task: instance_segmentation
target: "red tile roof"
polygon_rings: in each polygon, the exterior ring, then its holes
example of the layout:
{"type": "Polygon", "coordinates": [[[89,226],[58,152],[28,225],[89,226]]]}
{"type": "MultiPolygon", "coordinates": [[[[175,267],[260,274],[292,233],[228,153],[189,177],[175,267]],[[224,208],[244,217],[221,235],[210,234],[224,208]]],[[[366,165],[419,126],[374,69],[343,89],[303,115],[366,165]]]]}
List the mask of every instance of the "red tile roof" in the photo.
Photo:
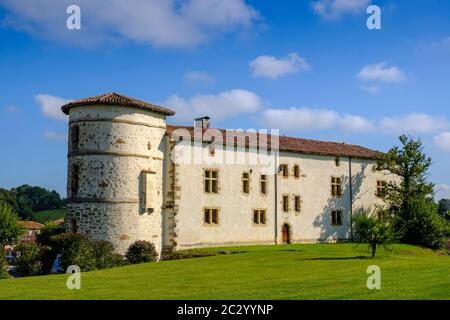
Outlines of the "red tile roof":
{"type": "Polygon", "coordinates": [[[115,93],[109,93],[96,96],[73,101],[61,107],[61,109],[65,114],[69,114],[70,108],[78,106],[101,105],[115,105],[126,106],[144,109],[160,113],[167,115],[173,115],[176,113],[169,109],[152,104],[139,100],[115,93]]]}
{"type": "MultiPolygon", "coordinates": [[[[301,153],[322,155],[350,157],[369,159],[375,159],[379,153],[379,152],[361,146],[343,143],[304,139],[300,138],[283,136],[279,136],[279,151],[287,151],[301,153]]],[[[166,132],[170,136],[175,129],[184,129],[188,130],[193,140],[194,137],[194,127],[190,126],[183,126],[167,125],[166,132]]],[[[227,130],[223,129],[215,129],[220,131],[224,137],[223,139],[226,144],[235,144],[236,140],[228,143],[226,141],[226,134],[227,130]]],[[[267,148],[270,149],[271,141],[271,136],[267,135],[267,148]]],[[[248,141],[246,141],[246,145],[248,145],[248,141]]],[[[259,134],[258,136],[258,142],[259,140],[259,134]]]]}
{"type": "Polygon", "coordinates": [[[22,225],[24,227],[29,230],[38,230],[43,228],[44,226],[44,225],[35,221],[18,221],[18,224],[22,225]]]}

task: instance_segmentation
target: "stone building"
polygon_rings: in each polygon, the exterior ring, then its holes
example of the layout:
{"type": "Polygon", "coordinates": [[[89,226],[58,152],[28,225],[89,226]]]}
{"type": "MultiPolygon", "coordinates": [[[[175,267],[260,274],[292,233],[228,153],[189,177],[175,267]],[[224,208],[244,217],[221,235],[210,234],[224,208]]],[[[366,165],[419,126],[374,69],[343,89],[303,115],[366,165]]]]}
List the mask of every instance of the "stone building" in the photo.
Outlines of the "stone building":
{"type": "Polygon", "coordinates": [[[211,129],[208,117],[197,119],[193,127],[166,125],[166,117],[175,114],[171,110],[117,94],[112,93],[71,102],[61,108],[69,117],[68,192],[67,223],[70,231],[88,234],[92,238],[110,240],[122,254],[135,240],[146,240],[154,243],[159,252],[205,246],[315,242],[332,242],[351,239],[351,218],[356,210],[383,205],[379,194],[392,176],[372,170],[377,152],[363,147],[341,143],[317,141],[283,136],[211,129]],[[251,156],[261,154],[269,162],[250,161],[251,156]],[[185,161],[180,161],[179,154],[195,156],[185,161]],[[225,161],[230,155],[243,161],[225,161]],[[194,159],[196,154],[202,154],[200,161],[194,159]]]}

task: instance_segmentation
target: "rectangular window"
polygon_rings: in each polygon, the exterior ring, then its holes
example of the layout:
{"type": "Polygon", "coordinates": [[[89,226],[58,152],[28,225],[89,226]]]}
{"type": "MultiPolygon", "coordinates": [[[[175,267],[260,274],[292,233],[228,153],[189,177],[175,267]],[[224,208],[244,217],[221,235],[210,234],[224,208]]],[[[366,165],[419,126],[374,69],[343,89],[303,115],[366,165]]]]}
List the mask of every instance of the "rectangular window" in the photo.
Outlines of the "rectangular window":
{"type": "Polygon", "coordinates": [[[218,193],[218,171],[216,170],[205,170],[204,179],[204,184],[205,192],[208,193],[218,193]]]}
{"type": "Polygon", "coordinates": [[[250,176],[249,172],[243,172],[242,177],[242,192],[248,194],[250,191],[250,176]]]}
{"type": "Polygon", "coordinates": [[[77,164],[72,166],[71,179],[71,186],[72,198],[76,197],[78,193],[79,189],[79,164],[78,166],[77,164]]]}
{"type": "Polygon", "coordinates": [[[287,164],[282,164],[281,166],[282,176],[285,178],[289,177],[289,169],[287,164]]]}
{"type": "Polygon", "coordinates": [[[386,189],[386,185],[387,185],[386,181],[378,180],[377,183],[376,192],[376,196],[378,197],[382,197],[384,194],[386,189]]]}
{"type": "Polygon", "coordinates": [[[335,164],[338,168],[340,165],[340,157],[336,157],[335,160],[335,164]]]}
{"type": "Polygon", "coordinates": [[[339,177],[332,177],[331,180],[331,192],[332,196],[342,196],[342,179],[339,177]]]}
{"type": "Polygon", "coordinates": [[[331,214],[332,221],[332,225],[337,226],[343,225],[342,224],[342,211],[338,210],[333,210],[331,214]]]}
{"type": "Polygon", "coordinates": [[[78,150],[79,144],[79,126],[77,125],[73,125],[71,128],[71,140],[72,150],[74,151],[78,150]]]}
{"type": "Polygon", "coordinates": [[[289,210],[289,196],[287,195],[283,195],[283,210],[284,212],[288,212],[289,210]]]}
{"type": "Polygon", "coordinates": [[[298,165],[294,165],[294,176],[295,178],[299,178],[300,176],[300,169],[298,165]]]}
{"type": "Polygon", "coordinates": [[[300,212],[301,210],[301,197],[299,196],[295,196],[295,210],[296,212],[300,212]]]}
{"type": "Polygon", "coordinates": [[[266,193],[267,195],[267,175],[261,175],[260,180],[260,189],[261,193],[265,195],[266,193]]]}
{"type": "Polygon", "coordinates": [[[205,208],[204,211],[204,224],[213,225],[218,225],[219,223],[219,212],[217,208],[205,208]]]}
{"type": "Polygon", "coordinates": [[[266,210],[254,210],[253,213],[253,223],[256,224],[265,225],[266,223],[266,210]]]}
{"type": "Polygon", "coordinates": [[[155,191],[156,187],[155,186],[155,173],[148,171],[142,171],[140,177],[140,213],[151,213],[155,207],[156,198],[155,191]]]}

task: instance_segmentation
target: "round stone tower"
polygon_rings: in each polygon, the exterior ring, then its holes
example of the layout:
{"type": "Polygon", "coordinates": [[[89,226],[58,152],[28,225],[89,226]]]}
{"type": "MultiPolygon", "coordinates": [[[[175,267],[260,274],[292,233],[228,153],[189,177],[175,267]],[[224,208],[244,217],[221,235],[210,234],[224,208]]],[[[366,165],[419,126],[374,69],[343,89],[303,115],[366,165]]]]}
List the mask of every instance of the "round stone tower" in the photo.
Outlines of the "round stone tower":
{"type": "Polygon", "coordinates": [[[67,223],[69,231],[86,234],[93,239],[107,240],[113,243],[119,253],[124,253],[132,242],[139,240],[146,240],[154,243],[157,251],[161,253],[162,239],[163,168],[165,149],[163,141],[166,129],[166,116],[175,114],[171,110],[113,93],[98,96],[75,101],[63,106],[62,111],[69,116],[68,175],[68,186],[67,223]]]}

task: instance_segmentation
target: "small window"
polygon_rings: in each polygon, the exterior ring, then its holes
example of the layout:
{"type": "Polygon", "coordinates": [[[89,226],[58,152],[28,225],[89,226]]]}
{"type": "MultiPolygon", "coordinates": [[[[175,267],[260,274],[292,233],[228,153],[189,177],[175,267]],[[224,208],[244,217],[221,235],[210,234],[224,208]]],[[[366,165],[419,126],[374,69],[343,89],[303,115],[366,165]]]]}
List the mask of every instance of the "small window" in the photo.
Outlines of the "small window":
{"type": "Polygon", "coordinates": [[[377,197],[382,197],[384,194],[386,189],[386,185],[387,185],[386,181],[384,181],[378,180],[377,183],[376,193],[377,197]]]}
{"type": "Polygon", "coordinates": [[[289,177],[289,169],[287,164],[282,164],[281,167],[282,176],[285,178],[289,177]]]}
{"type": "Polygon", "coordinates": [[[342,211],[338,210],[333,210],[331,214],[332,221],[332,225],[337,226],[343,225],[342,224],[342,211]]]}
{"type": "Polygon", "coordinates": [[[332,177],[331,180],[331,192],[332,196],[342,196],[342,179],[339,177],[332,177]]]}
{"type": "Polygon", "coordinates": [[[340,157],[336,157],[335,160],[335,164],[338,168],[340,165],[340,157]]]}
{"type": "Polygon", "coordinates": [[[79,132],[80,134],[79,126],[77,125],[73,125],[71,128],[71,140],[72,150],[76,151],[77,149],[78,151],[79,143],[79,132]]]}
{"type": "Polygon", "coordinates": [[[205,208],[204,211],[204,224],[213,225],[218,225],[219,221],[219,213],[218,209],[214,208],[205,208]]]}
{"type": "Polygon", "coordinates": [[[204,175],[204,189],[206,193],[218,193],[218,171],[216,170],[205,170],[204,175]]]}
{"type": "Polygon", "coordinates": [[[242,177],[242,192],[248,194],[250,191],[250,176],[249,172],[243,172],[242,177]]]}
{"type": "Polygon", "coordinates": [[[294,201],[295,199],[295,210],[296,212],[300,212],[301,210],[301,197],[299,196],[295,196],[294,201]]]}
{"type": "Polygon", "coordinates": [[[71,229],[72,233],[77,233],[78,231],[78,226],[76,218],[72,218],[71,221],[71,229]]]}
{"type": "Polygon", "coordinates": [[[253,222],[254,224],[265,225],[266,223],[266,210],[254,210],[253,213],[253,222]]]}
{"type": "Polygon", "coordinates": [[[267,175],[261,175],[260,180],[260,190],[262,194],[266,195],[267,193],[267,175]]]}
{"type": "Polygon", "coordinates": [[[293,168],[294,176],[295,178],[299,178],[300,176],[300,167],[298,165],[294,165],[294,170],[293,168]]]}
{"type": "Polygon", "coordinates": [[[72,166],[71,179],[71,188],[72,198],[76,197],[78,193],[79,189],[79,165],[76,164],[72,166]]]}
{"type": "Polygon", "coordinates": [[[288,212],[289,210],[289,197],[288,195],[284,195],[283,198],[283,210],[284,212],[288,212]]]}

